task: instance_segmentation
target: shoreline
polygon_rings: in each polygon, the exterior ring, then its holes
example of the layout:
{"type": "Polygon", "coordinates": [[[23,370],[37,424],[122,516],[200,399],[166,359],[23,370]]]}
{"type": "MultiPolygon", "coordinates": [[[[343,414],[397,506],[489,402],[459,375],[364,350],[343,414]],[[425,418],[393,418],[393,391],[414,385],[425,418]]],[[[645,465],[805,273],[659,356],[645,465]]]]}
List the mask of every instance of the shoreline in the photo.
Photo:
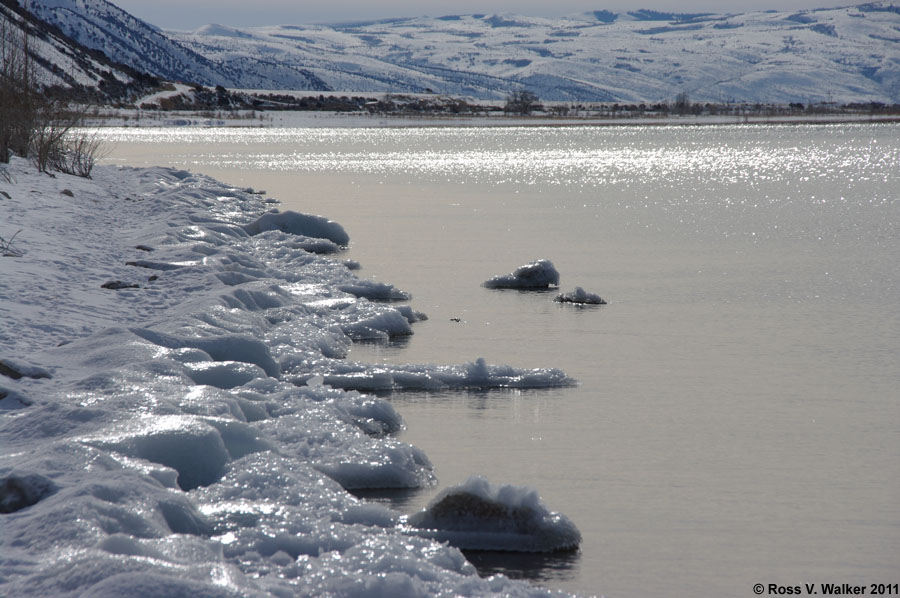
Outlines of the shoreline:
{"type": "Polygon", "coordinates": [[[169,112],[125,110],[108,113],[104,116],[94,115],[86,119],[85,126],[94,127],[248,127],[266,128],[289,127],[379,128],[383,127],[412,128],[435,127],[619,127],[722,126],[737,126],[781,125],[788,126],[850,124],[900,124],[900,115],[855,114],[783,115],[672,116],[614,117],[510,116],[506,115],[488,116],[439,116],[364,114],[306,111],[273,111],[236,114],[199,112],[193,111],[169,112]]]}
{"type": "Polygon", "coordinates": [[[6,449],[0,459],[4,532],[0,540],[0,590],[13,596],[136,595],[153,586],[175,593],[230,597],[345,594],[356,592],[545,597],[568,595],[499,576],[481,579],[459,550],[410,533],[400,512],[353,497],[351,489],[428,488],[435,482],[431,464],[424,452],[393,437],[405,424],[389,401],[346,389],[532,387],[572,383],[558,370],[520,370],[477,362],[452,366],[375,367],[345,361],[351,341],[412,334],[411,324],[425,315],[383,299],[402,297],[394,287],[357,278],[333,251],[343,240],[341,227],[322,218],[270,213],[274,200],[190,172],[165,168],[97,167],[94,180],[38,173],[24,160],[14,159],[0,183],[0,203],[10,216],[0,234],[17,251],[2,259],[5,285],[0,290],[0,314],[6,324],[0,361],[0,436],[6,449]]]}

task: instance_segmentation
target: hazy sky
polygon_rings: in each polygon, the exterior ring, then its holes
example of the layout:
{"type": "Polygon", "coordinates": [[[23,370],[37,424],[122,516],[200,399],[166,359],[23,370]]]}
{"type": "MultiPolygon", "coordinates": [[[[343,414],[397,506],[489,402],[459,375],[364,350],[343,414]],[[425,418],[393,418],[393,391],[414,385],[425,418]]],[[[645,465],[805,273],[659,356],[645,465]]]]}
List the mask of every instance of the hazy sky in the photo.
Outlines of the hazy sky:
{"type": "Polygon", "coordinates": [[[557,0],[550,2],[544,0],[256,0],[110,0],[116,5],[149,23],[168,29],[191,29],[210,23],[237,26],[322,23],[403,16],[433,16],[480,13],[511,13],[539,16],[554,16],[603,9],[621,11],[639,8],[683,12],[745,12],[770,9],[787,10],[843,6],[863,3],[863,0],[830,1],[826,0],[678,0],[557,0]]]}

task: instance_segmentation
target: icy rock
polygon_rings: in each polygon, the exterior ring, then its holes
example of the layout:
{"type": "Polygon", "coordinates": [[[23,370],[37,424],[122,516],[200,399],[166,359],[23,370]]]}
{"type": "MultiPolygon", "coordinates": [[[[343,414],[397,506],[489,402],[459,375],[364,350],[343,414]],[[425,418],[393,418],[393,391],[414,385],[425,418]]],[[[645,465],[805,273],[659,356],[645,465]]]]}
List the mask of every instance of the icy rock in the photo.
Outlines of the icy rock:
{"type": "Polygon", "coordinates": [[[13,474],[0,479],[0,513],[12,513],[33,505],[57,491],[57,487],[50,479],[38,474],[31,474],[17,475],[13,474]]]}
{"type": "Polygon", "coordinates": [[[573,523],[562,514],[548,511],[534,489],[510,485],[496,486],[480,476],[472,476],[463,484],[445,489],[436,496],[425,509],[408,517],[408,524],[414,528],[414,533],[449,543],[453,546],[463,549],[523,552],[547,552],[575,550],[581,542],[581,535],[573,523]]]}
{"type": "Polygon", "coordinates": [[[36,379],[48,379],[52,377],[50,373],[45,369],[19,360],[8,358],[0,358],[0,374],[16,380],[26,377],[36,379]]]}
{"type": "Polygon", "coordinates": [[[428,320],[427,314],[417,311],[406,305],[402,305],[395,308],[406,318],[409,323],[414,323],[416,322],[428,320]]]}
{"type": "Polygon", "coordinates": [[[135,288],[140,288],[140,285],[133,283],[127,283],[120,280],[111,280],[102,284],[101,288],[112,290],[130,289],[135,288]]]}
{"type": "Polygon", "coordinates": [[[252,223],[242,226],[249,235],[255,235],[272,230],[279,230],[286,233],[300,236],[327,239],[341,246],[347,246],[349,242],[349,236],[340,224],[323,217],[288,211],[283,212],[273,211],[262,215],[252,223]]]}
{"type": "Polygon", "coordinates": [[[485,287],[493,289],[545,289],[559,284],[559,274],[552,262],[546,259],[542,259],[523,265],[510,274],[495,276],[481,284],[485,287]]]}
{"type": "Polygon", "coordinates": [[[593,305],[604,305],[608,303],[598,295],[593,293],[586,292],[582,287],[576,287],[574,291],[569,293],[561,293],[553,300],[561,303],[588,304],[593,305]]]}

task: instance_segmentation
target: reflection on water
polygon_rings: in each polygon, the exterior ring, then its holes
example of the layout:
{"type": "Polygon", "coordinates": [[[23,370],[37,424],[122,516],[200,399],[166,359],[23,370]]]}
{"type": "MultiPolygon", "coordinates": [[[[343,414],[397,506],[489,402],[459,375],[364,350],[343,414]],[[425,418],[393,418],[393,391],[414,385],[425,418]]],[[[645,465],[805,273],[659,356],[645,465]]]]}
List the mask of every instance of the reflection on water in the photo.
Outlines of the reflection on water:
{"type": "MultiPolygon", "coordinates": [[[[551,586],[577,577],[581,558],[581,551],[561,551],[549,553],[536,553],[462,550],[468,561],[474,565],[481,577],[489,577],[493,575],[501,574],[513,579],[522,579],[551,586]]],[[[420,509],[438,493],[436,488],[414,488],[412,489],[364,489],[350,490],[359,499],[378,504],[410,515],[420,509]]]]}
{"type": "Polygon", "coordinates": [[[487,577],[493,575],[502,574],[512,579],[523,579],[553,586],[553,582],[574,578],[580,565],[581,552],[577,551],[546,553],[515,553],[484,551],[471,551],[467,550],[463,552],[469,562],[475,566],[480,576],[487,577]]]}
{"type": "Polygon", "coordinates": [[[382,348],[399,351],[407,347],[410,342],[410,336],[395,336],[387,340],[378,338],[368,339],[358,339],[354,340],[354,344],[364,347],[369,347],[375,350],[382,348]]]}
{"type": "Polygon", "coordinates": [[[374,503],[380,504],[386,507],[406,513],[415,510],[415,505],[420,501],[422,496],[429,496],[434,492],[433,488],[389,488],[385,489],[360,489],[350,490],[350,493],[359,499],[374,503]]]}

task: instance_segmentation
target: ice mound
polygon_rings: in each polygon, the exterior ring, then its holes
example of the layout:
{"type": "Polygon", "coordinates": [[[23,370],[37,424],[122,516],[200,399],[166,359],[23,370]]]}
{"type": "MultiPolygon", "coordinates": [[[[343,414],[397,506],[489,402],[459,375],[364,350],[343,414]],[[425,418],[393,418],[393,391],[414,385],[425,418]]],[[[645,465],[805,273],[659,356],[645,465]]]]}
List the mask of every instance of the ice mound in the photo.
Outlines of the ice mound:
{"type": "Polygon", "coordinates": [[[593,293],[587,292],[581,287],[576,287],[574,291],[569,293],[561,293],[553,300],[562,303],[584,304],[595,305],[604,305],[608,303],[598,295],[593,293]]]}
{"type": "Polygon", "coordinates": [[[523,265],[510,274],[495,276],[481,284],[485,287],[493,289],[545,289],[559,284],[559,274],[550,260],[541,259],[534,262],[523,265]]]}
{"type": "Polygon", "coordinates": [[[523,552],[546,552],[576,550],[581,542],[581,535],[573,523],[562,514],[548,511],[534,489],[509,485],[495,486],[480,476],[472,476],[463,484],[445,489],[434,498],[425,509],[409,517],[408,522],[419,534],[443,541],[462,549],[523,552]]]}
{"type": "Polygon", "coordinates": [[[259,367],[269,376],[278,376],[280,372],[280,367],[270,354],[269,349],[265,344],[257,339],[242,335],[222,335],[213,337],[191,338],[178,337],[147,329],[134,328],[130,331],[153,344],[172,349],[194,348],[203,351],[215,361],[232,361],[253,364],[259,367]]]}
{"type": "Polygon", "coordinates": [[[341,225],[321,216],[303,214],[291,211],[280,212],[276,210],[262,215],[252,223],[242,226],[249,235],[256,235],[267,231],[278,230],[294,235],[316,238],[327,239],[340,246],[347,246],[350,240],[348,235],[341,225]]]}

